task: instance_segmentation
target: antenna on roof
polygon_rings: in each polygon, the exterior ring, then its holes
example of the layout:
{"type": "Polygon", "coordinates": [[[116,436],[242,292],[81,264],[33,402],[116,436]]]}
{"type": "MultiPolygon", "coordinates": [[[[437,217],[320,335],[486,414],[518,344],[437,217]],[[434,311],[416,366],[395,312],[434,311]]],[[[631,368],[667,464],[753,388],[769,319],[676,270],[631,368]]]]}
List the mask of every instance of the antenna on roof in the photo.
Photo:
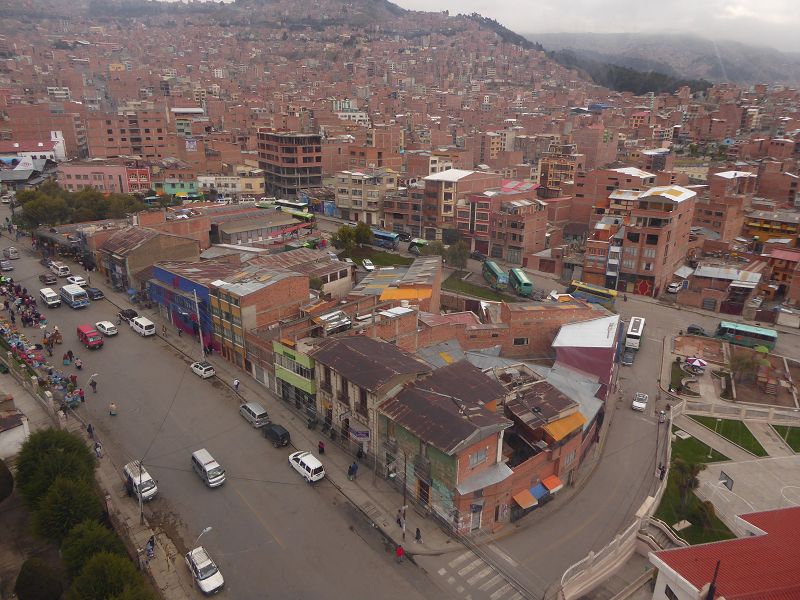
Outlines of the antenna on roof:
{"type": "Polygon", "coordinates": [[[721,561],[717,560],[713,577],[708,589],[706,596],[706,600],[714,600],[715,595],[716,591],[716,581],[718,574],[720,566],[721,561]]]}

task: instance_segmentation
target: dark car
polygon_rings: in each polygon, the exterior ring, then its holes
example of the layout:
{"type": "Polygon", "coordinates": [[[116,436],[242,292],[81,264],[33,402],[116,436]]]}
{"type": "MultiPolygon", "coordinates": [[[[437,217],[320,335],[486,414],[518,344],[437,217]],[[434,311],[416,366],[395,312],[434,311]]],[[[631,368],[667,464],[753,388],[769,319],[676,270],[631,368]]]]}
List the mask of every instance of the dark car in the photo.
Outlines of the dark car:
{"type": "Polygon", "coordinates": [[[402,233],[402,232],[398,234],[401,241],[408,242],[412,239],[412,237],[409,233],[402,233]]]}
{"type": "Polygon", "coordinates": [[[288,445],[290,441],[290,434],[285,428],[278,424],[274,423],[269,423],[262,427],[262,431],[265,438],[271,442],[275,448],[288,445]]]}
{"type": "Polygon", "coordinates": [[[40,264],[46,267],[49,267],[52,262],[51,258],[44,257],[38,261],[40,264]]]}
{"type": "Polygon", "coordinates": [[[469,257],[476,260],[480,261],[484,261],[486,260],[486,256],[482,254],[483,253],[477,251],[473,251],[472,253],[471,251],[469,257]]]}
{"type": "Polygon", "coordinates": [[[44,273],[39,275],[39,279],[43,284],[48,285],[57,284],[57,278],[54,274],[50,273],[44,273]]]}
{"type": "Polygon", "coordinates": [[[102,299],[105,297],[103,292],[100,289],[92,287],[87,287],[86,290],[88,297],[92,300],[97,300],[102,299]]]}
{"type": "Polygon", "coordinates": [[[138,312],[132,309],[124,309],[118,313],[118,317],[122,320],[126,322],[131,323],[129,322],[138,316],[138,312]]]}
{"type": "Polygon", "coordinates": [[[634,362],[635,358],[635,353],[630,350],[626,350],[623,355],[621,361],[622,365],[627,366],[632,366],[634,362]]]}
{"type": "Polygon", "coordinates": [[[704,328],[700,326],[695,324],[691,324],[686,328],[687,334],[693,335],[704,336],[708,336],[708,335],[704,328]]]}

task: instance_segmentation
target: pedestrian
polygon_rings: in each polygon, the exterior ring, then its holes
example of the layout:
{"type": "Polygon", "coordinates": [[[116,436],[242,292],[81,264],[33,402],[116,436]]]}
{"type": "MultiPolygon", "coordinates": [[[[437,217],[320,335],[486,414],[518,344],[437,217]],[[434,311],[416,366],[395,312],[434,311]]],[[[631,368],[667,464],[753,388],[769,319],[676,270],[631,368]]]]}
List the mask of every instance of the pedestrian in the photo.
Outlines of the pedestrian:
{"type": "Polygon", "coordinates": [[[82,387],[78,391],[78,393],[80,397],[82,403],[85,402],[85,393],[82,387]]]}
{"type": "Polygon", "coordinates": [[[65,420],[68,416],[68,408],[65,402],[62,402],[60,406],[60,408],[61,412],[64,414],[65,420]]]}
{"type": "Polygon", "coordinates": [[[348,480],[352,481],[354,473],[353,467],[351,464],[348,468],[347,474],[348,480]]]}
{"type": "Polygon", "coordinates": [[[398,564],[403,562],[405,553],[404,549],[402,545],[398,545],[396,549],[396,560],[398,564]]]}
{"type": "Polygon", "coordinates": [[[94,431],[93,427],[91,423],[90,422],[87,426],[87,432],[90,438],[90,439],[94,439],[94,431]]]}
{"type": "Polygon", "coordinates": [[[322,455],[323,454],[325,453],[325,445],[323,441],[321,439],[318,443],[318,453],[322,455]]]}
{"type": "Polygon", "coordinates": [[[402,527],[402,513],[401,509],[398,509],[396,519],[396,523],[398,527],[402,527]]]}
{"type": "Polygon", "coordinates": [[[96,441],[94,447],[95,452],[96,456],[98,459],[102,458],[102,446],[99,441],[96,441]]]}
{"type": "Polygon", "coordinates": [[[420,529],[417,526],[415,534],[415,542],[421,544],[423,543],[420,529]]]}
{"type": "Polygon", "coordinates": [[[77,358],[75,360],[75,366],[77,370],[82,370],[82,366],[83,366],[81,359],[77,358]]]}
{"type": "Polygon", "coordinates": [[[177,333],[179,338],[182,337],[182,330],[179,326],[177,329],[177,333]]]}
{"type": "Polygon", "coordinates": [[[67,351],[66,355],[70,362],[74,359],[74,355],[72,350],[71,349],[67,351]]]}
{"type": "Polygon", "coordinates": [[[89,384],[93,391],[93,393],[96,393],[97,386],[97,382],[93,379],[92,378],[89,382],[89,384]]]}
{"type": "Polygon", "coordinates": [[[108,405],[108,414],[112,416],[112,417],[116,415],[117,413],[117,405],[112,402],[112,403],[108,405]]]}
{"type": "Polygon", "coordinates": [[[357,478],[358,464],[355,460],[351,466],[352,472],[352,479],[353,479],[357,478]]]}
{"type": "Polygon", "coordinates": [[[70,383],[75,387],[77,387],[77,375],[73,373],[69,377],[70,383]]]}
{"type": "Polygon", "coordinates": [[[362,460],[364,456],[364,452],[362,447],[360,446],[359,446],[356,457],[358,461],[362,460]]]}
{"type": "Polygon", "coordinates": [[[239,392],[240,382],[237,377],[233,381],[233,387],[235,392],[237,393],[239,392]]]}
{"type": "Polygon", "coordinates": [[[167,332],[166,325],[162,325],[161,331],[162,335],[162,337],[166,337],[167,336],[167,332]]]}

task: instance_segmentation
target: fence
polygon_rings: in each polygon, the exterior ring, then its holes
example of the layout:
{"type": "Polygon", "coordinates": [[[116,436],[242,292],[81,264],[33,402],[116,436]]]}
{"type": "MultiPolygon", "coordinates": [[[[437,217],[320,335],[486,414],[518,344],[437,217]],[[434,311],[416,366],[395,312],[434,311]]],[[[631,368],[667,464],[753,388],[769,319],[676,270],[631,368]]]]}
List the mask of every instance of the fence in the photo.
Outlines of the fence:
{"type": "Polygon", "coordinates": [[[723,404],[686,400],[681,403],[680,413],[688,415],[695,415],[743,420],[748,420],[766,423],[773,425],[783,425],[800,426],[800,409],[787,409],[771,407],[760,407],[740,404],[732,406],[727,404],[723,404]]]}

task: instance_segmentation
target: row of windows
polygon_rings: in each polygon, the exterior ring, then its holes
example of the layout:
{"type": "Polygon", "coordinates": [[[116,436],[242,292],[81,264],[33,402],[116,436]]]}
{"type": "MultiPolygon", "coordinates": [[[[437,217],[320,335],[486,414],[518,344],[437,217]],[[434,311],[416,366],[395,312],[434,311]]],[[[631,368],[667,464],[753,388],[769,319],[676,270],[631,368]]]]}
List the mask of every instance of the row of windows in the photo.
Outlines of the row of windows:
{"type": "Polygon", "coordinates": [[[308,380],[314,379],[314,369],[306,367],[298,363],[291,357],[281,354],[275,353],[275,364],[284,368],[308,380]]]}
{"type": "Polygon", "coordinates": [[[213,315],[224,320],[234,324],[235,325],[241,326],[241,317],[238,315],[233,315],[232,313],[221,310],[215,306],[212,306],[211,309],[213,315]]]}

